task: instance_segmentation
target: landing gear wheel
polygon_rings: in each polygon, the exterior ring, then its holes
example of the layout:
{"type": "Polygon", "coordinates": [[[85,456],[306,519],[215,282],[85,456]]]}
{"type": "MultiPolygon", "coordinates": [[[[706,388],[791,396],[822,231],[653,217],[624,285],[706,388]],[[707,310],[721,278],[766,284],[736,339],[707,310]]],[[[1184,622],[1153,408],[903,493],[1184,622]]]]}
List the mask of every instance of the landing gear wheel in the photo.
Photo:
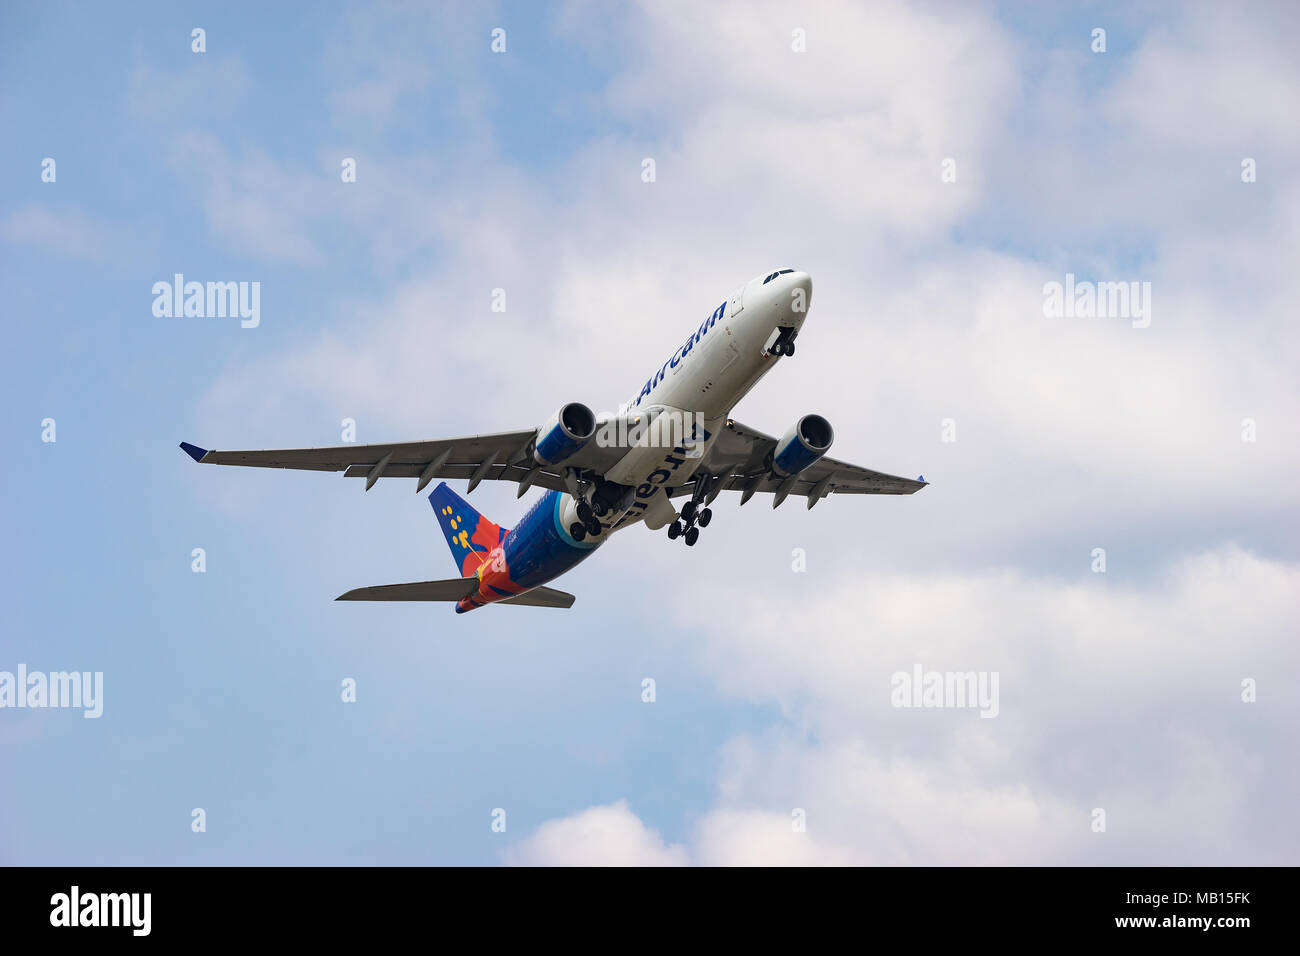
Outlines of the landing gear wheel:
{"type": "Polygon", "coordinates": [[[769,351],[772,355],[780,357],[784,354],[785,347],[783,341],[777,340],[771,347],[769,351]]]}
{"type": "Polygon", "coordinates": [[[599,520],[593,516],[590,521],[586,523],[586,530],[589,535],[593,537],[598,537],[603,529],[599,520]]]}
{"type": "Polygon", "coordinates": [[[669,525],[667,534],[670,540],[675,539],[682,534],[683,528],[680,521],[674,521],[669,525]]]}
{"type": "Polygon", "coordinates": [[[785,351],[785,356],[793,356],[795,353],[795,346],[793,341],[786,346],[785,351]]]}
{"type": "Polygon", "coordinates": [[[697,521],[698,527],[707,527],[711,519],[711,509],[706,507],[699,514],[697,521]]]}
{"type": "Polygon", "coordinates": [[[683,506],[681,510],[681,520],[689,524],[695,516],[696,510],[696,505],[694,501],[688,501],[683,506]]]}
{"type": "Polygon", "coordinates": [[[576,511],[579,521],[585,525],[589,524],[593,516],[593,511],[589,504],[585,501],[580,499],[577,503],[576,507],[576,511]]]}
{"type": "Polygon", "coordinates": [[[578,542],[582,542],[587,535],[587,529],[579,522],[575,522],[569,526],[569,532],[572,538],[578,542]]]}
{"type": "Polygon", "coordinates": [[[694,546],[699,537],[699,529],[692,526],[685,534],[685,541],[688,546],[694,546]]]}

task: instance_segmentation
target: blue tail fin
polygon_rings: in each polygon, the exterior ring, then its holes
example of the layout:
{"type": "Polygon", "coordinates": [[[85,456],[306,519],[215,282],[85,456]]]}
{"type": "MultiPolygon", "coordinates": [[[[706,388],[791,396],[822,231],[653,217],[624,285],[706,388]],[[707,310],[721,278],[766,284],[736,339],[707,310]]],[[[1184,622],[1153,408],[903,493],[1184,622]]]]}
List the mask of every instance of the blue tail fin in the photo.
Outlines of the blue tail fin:
{"type": "Polygon", "coordinates": [[[467,502],[442,482],[428,496],[460,573],[466,577],[474,574],[490,553],[504,538],[508,531],[484,517],[467,502]]]}

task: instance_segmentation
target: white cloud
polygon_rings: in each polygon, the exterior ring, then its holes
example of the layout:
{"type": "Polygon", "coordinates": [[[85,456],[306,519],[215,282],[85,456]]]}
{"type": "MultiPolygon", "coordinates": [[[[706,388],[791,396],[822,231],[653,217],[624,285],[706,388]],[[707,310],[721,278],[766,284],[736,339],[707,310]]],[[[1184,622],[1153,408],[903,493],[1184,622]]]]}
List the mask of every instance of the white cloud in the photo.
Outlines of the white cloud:
{"type": "Polygon", "coordinates": [[[1280,842],[1260,820],[1282,821],[1300,791],[1300,775],[1278,759],[1300,726],[1300,707],[1277,687],[1278,676],[1296,671],[1300,655],[1287,637],[1300,613],[1300,566],[1273,562],[1230,548],[1178,561],[1151,587],[1137,588],[1085,571],[1076,583],[1013,573],[897,575],[840,571],[821,576],[814,601],[798,600],[799,584],[757,606],[741,588],[717,587],[687,603],[697,624],[701,608],[726,608],[726,614],[703,625],[712,672],[725,690],[753,701],[776,700],[801,731],[746,742],[724,760],[722,806],[810,806],[809,830],[857,849],[865,863],[1102,861],[1183,863],[1293,861],[1300,847],[1295,834],[1280,842]],[[1000,713],[982,720],[974,710],[903,710],[890,705],[890,676],[917,663],[930,670],[999,672],[1000,713]],[[1249,677],[1272,689],[1255,704],[1241,702],[1241,681],[1249,677]],[[1105,835],[1092,834],[1087,825],[1092,807],[1107,808],[1111,826],[1105,835]]]}
{"type": "Polygon", "coordinates": [[[571,817],[546,823],[528,838],[511,848],[506,855],[507,862],[516,865],[552,866],[679,866],[687,863],[685,851],[680,845],[666,845],[658,832],[647,828],[630,809],[625,800],[610,805],[593,807],[571,817]]]}
{"type": "MultiPolygon", "coordinates": [[[[686,849],[692,861],[709,865],[785,864],[1218,864],[1293,863],[1300,851],[1289,813],[1300,793],[1300,775],[1284,756],[1300,727],[1300,710],[1281,677],[1300,668],[1300,653],[1288,638],[1300,613],[1300,566],[1265,561],[1234,548],[1182,560],[1152,590],[1123,587],[1099,575],[1082,584],[1030,578],[1018,572],[918,575],[841,573],[763,593],[710,579],[684,595],[678,626],[701,634],[709,669],[724,691],[754,703],[779,702],[787,719],[768,732],[734,738],[721,754],[716,805],[696,825],[686,849]],[[917,710],[891,706],[890,676],[916,663],[928,670],[993,671],[1000,673],[1000,714],[983,720],[975,709],[917,710]],[[1259,702],[1241,701],[1243,678],[1259,682],[1259,702]],[[1107,811],[1106,833],[1091,831],[1094,808],[1107,811]],[[804,813],[806,833],[791,829],[794,810],[804,813]]],[[[625,844],[611,835],[604,860],[618,861],[625,844]]],[[[620,813],[622,830],[637,828],[620,813]]]]}
{"type": "Polygon", "coordinates": [[[719,810],[709,813],[697,829],[697,842],[691,849],[693,863],[706,866],[835,866],[856,864],[860,861],[851,850],[839,845],[832,834],[829,840],[806,830],[795,830],[795,810],[806,810],[802,806],[783,813],[757,810],[719,810]]]}
{"type": "Polygon", "coordinates": [[[1284,148],[1293,162],[1300,135],[1293,119],[1300,104],[1300,68],[1294,55],[1294,41],[1300,25],[1295,7],[1274,4],[1264,16],[1256,11],[1225,19],[1214,6],[1193,6],[1170,28],[1153,30],[1143,43],[1119,95],[1111,105],[1117,117],[1167,142],[1194,150],[1211,144],[1235,160],[1237,151],[1284,148]]]}
{"type": "Polygon", "coordinates": [[[13,243],[29,245],[66,258],[96,261],[104,261],[112,257],[114,241],[107,226],[77,209],[54,209],[38,204],[31,204],[13,211],[0,222],[0,239],[13,243]]]}

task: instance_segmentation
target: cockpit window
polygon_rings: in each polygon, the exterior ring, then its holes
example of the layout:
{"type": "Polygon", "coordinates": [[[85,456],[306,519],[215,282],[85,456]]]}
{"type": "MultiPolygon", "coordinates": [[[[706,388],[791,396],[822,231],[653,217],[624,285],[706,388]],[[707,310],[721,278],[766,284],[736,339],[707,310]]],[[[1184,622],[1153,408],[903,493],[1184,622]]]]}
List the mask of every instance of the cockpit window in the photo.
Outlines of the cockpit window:
{"type": "Polygon", "coordinates": [[[783,269],[768,275],[764,280],[763,285],[768,283],[780,275],[792,273],[794,269],[783,269]]]}

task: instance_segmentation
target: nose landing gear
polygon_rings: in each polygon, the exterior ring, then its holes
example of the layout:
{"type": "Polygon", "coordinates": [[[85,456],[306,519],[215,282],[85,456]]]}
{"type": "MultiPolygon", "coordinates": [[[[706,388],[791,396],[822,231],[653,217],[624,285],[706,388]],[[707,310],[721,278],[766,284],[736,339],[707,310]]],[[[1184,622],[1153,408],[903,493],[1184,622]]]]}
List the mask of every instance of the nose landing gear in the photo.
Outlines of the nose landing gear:
{"type": "Polygon", "coordinates": [[[777,331],[777,337],[766,349],[767,354],[778,356],[793,356],[795,352],[795,339],[798,334],[798,329],[792,326],[778,326],[777,331]]]}

